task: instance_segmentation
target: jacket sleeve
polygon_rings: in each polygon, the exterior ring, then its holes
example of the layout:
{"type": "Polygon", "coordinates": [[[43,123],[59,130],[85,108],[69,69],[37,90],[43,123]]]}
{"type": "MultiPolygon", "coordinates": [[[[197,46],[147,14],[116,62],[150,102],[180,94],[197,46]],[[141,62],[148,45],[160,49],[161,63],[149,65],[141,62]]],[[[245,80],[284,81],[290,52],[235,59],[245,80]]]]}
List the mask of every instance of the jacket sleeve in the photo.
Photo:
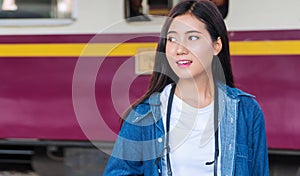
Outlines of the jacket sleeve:
{"type": "Polygon", "coordinates": [[[266,134],[265,124],[264,120],[264,116],[262,111],[257,102],[255,102],[254,115],[252,132],[251,137],[252,135],[253,145],[253,152],[252,167],[251,165],[252,171],[252,176],[269,176],[269,175],[268,152],[266,134]]]}
{"type": "Polygon", "coordinates": [[[114,145],[114,149],[108,162],[104,172],[104,176],[110,176],[141,175],[143,174],[143,165],[141,156],[142,152],[142,148],[141,143],[142,139],[142,127],[132,124],[127,120],[123,122],[122,127],[120,131],[117,139],[114,145]]]}

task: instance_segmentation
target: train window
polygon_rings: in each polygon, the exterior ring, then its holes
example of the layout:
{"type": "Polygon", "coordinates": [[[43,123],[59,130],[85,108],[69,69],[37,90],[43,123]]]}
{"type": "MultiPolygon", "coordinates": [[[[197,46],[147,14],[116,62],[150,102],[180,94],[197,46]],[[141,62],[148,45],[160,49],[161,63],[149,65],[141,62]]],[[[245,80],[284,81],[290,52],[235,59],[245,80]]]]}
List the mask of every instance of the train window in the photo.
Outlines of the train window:
{"type": "MultiPolygon", "coordinates": [[[[151,20],[151,16],[156,15],[160,16],[164,16],[168,14],[170,9],[176,4],[183,0],[125,0],[125,18],[129,21],[149,21],[151,20]]],[[[228,1],[230,0],[210,0],[212,1],[216,4],[220,11],[224,19],[227,15],[228,11],[228,1]]]]}
{"type": "Polygon", "coordinates": [[[0,0],[0,25],[31,25],[32,23],[35,25],[39,24],[44,25],[47,23],[57,25],[61,23],[64,24],[70,23],[74,20],[75,16],[75,4],[77,0],[0,0]]]}
{"type": "Polygon", "coordinates": [[[146,9],[144,2],[143,4],[143,0],[125,0],[125,16],[126,20],[131,21],[150,21],[150,19],[146,13],[145,12],[145,7],[146,9]]]}
{"type": "Polygon", "coordinates": [[[169,11],[169,10],[172,6],[172,2],[169,2],[169,0],[148,0],[149,10],[149,14],[154,15],[167,15],[169,11]]]}

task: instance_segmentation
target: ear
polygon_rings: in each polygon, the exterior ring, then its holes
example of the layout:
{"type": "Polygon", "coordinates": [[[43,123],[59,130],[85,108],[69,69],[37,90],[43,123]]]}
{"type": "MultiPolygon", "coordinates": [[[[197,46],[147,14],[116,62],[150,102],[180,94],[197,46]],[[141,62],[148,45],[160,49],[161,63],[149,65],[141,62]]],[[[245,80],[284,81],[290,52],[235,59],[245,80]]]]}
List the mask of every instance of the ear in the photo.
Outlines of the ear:
{"type": "Polygon", "coordinates": [[[220,37],[218,37],[216,41],[215,41],[213,45],[214,45],[214,55],[218,55],[219,53],[222,49],[222,41],[220,37]]]}

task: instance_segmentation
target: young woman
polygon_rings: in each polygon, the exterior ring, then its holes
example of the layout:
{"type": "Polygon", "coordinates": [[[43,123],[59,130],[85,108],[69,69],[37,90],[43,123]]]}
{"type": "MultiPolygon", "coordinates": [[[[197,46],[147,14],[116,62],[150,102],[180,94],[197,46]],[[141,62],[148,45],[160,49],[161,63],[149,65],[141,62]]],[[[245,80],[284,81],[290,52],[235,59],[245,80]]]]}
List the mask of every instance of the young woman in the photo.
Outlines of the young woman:
{"type": "Polygon", "coordinates": [[[263,114],[259,106],[252,96],[234,87],[234,83],[231,69],[227,31],[222,16],[214,4],[209,1],[202,0],[198,1],[182,1],[172,9],[163,27],[157,49],[154,69],[149,87],[145,95],[132,105],[132,109],[127,113],[112,154],[105,171],[104,175],[180,175],[223,176],[227,175],[246,176],[250,175],[257,176],[268,176],[268,158],[263,114]]]}

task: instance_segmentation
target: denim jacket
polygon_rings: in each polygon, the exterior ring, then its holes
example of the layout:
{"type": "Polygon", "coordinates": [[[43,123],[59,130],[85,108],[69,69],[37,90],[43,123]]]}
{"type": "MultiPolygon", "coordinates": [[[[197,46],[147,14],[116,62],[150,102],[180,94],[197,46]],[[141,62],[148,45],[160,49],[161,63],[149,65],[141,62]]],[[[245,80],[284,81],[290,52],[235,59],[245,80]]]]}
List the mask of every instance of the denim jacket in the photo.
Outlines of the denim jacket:
{"type": "MultiPolygon", "coordinates": [[[[254,97],[236,88],[231,88],[220,83],[218,87],[219,93],[219,127],[220,131],[221,161],[221,176],[269,176],[267,145],[263,112],[258,104],[254,99],[254,97]]],[[[161,175],[162,165],[161,157],[165,154],[164,146],[165,136],[164,127],[160,111],[160,93],[155,93],[148,99],[139,105],[131,111],[125,120],[119,133],[118,139],[116,140],[113,151],[104,173],[105,176],[135,175],[156,176],[161,175]]]]}

